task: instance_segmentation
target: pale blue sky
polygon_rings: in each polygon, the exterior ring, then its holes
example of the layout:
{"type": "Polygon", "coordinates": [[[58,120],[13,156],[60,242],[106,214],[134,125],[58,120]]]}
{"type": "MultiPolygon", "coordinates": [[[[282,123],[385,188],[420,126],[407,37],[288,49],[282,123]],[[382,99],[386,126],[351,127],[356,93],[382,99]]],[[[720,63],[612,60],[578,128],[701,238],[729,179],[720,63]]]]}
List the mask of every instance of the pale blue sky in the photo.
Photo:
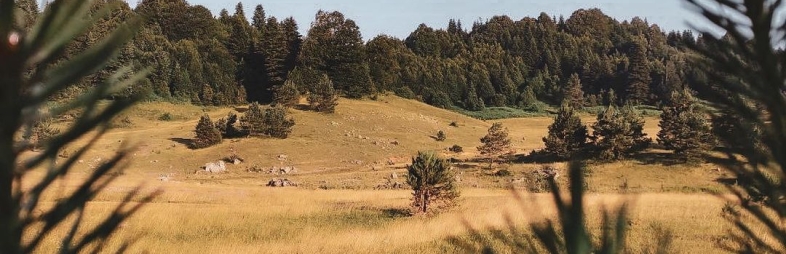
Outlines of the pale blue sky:
{"type": "MultiPolygon", "coordinates": [[[[582,8],[599,8],[608,15],[618,20],[628,20],[635,16],[645,18],[651,23],[657,23],[664,31],[688,29],[688,22],[696,23],[702,21],[697,15],[687,9],[684,0],[537,0],[384,0],[373,1],[353,0],[244,0],[243,4],[247,17],[250,18],[256,5],[262,4],[268,15],[273,15],[280,19],[291,16],[296,19],[304,36],[314,18],[314,14],[320,9],[331,11],[336,10],[342,12],[346,17],[356,21],[365,40],[369,40],[379,34],[385,34],[404,39],[421,23],[437,28],[444,28],[450,18],[461,20],[466,29],[470,29],[474,20],[487,20],[495,15],[508,15],[515,21],[527,16],[536,17],[542,12],[558,17],[562,15],[567,19],[574,10],[582,8]]],[[[212,10],[214,14],[225,8],[232,14],[238,1],[228,0],[187,0],[192,5],[203,5],[212,10]]]]}

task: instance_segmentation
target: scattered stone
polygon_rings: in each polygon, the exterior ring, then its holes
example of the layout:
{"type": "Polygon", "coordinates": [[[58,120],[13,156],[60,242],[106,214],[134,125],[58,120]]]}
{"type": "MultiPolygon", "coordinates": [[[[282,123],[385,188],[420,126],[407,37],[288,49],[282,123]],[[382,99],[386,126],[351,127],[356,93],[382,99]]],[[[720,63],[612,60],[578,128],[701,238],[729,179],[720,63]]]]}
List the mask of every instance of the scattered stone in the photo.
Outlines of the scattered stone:
{"type": "Polygon", "coordinates": [[[212,162],[205,164],[204,168],[206,172],[215,173],[225,172],[226,170],[226,166],[223,160],[222,161],[214,162],[212,162]]]}
{"type": "Polygon", "coordinates": [[[268,182],[267,186],[272,187],[288,187],[292,186],[293,187],[297,186],[297,184],[287,179],[273,179],[268,182]]]}
{"type": "Polygon", "coordinates": [[[399,141],[395,140],[393,141],[391,141],[390,144],[398,146],[396,145],[399,145],[399,141]]]}
{"type": "Polygon", "coordinates": [[[286,161],[288,158],[288,156],[284,154],[280,154],[282,155],[278,155],[277,158],[280,161],[286,161]]]}
{"type": "Polygon", "coordinates": [[[393,172],[392,174],[391,172],[390,179],[397,179],[398,177],[397,173],[396,172],[393,172]]]}

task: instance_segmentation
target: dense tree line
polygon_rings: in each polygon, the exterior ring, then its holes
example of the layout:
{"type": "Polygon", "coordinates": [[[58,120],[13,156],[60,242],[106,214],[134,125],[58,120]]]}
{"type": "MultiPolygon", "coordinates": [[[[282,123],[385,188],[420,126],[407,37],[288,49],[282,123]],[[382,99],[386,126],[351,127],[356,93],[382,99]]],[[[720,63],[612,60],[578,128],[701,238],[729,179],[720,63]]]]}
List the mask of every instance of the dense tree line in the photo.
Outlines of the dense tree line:
{"type": "MultiPolygon", "coordinates": [[[[288,93],[305,95],[315,91],[326,74],[337,92],[345,97],[357,98],[388,90],[407,98],[417,98],[435,106],[479,110],[489,106],[527,107],[539,101],[555,105],[567,102],[573,107],[605,105],[608,91],[616,91],[615,103],[645,104],[656,105],[667,101],[672,92],[688,88],[702,92],[699,85],[707,79],[686,62],[688,47],[702,44],[703,38],[694,36],[690,31],[668,33],[640,18],[619,22],[597,9],[578,9],[568,19],[552,17],[544,13],[535,18],[527,17],[517,21],[505,16],[496,16],[484,22],[476,22],[467,30],[460,21],[450,20],[444,30],[421,25],[404,40],[380,34],[365,43],[357,24],[339,12],[318,11],[305,37],[299,34],[297,22],[292,17],[281,19],[267,15],[262,5],[256,6],[250,17],[245,13],[242,3],[238,3],[233,13],[223,9],[216,17],[205,6],[189,4],[186,0],[141,0],[134,10],[121,0],[95,0],[94,13],[101,6],[111,4],[121,6],[101,20],[96,28],[77,39],[66,51],[73,55],[98,42],[121,22],[136,14],[146,18],[147,22],[134,41],[123,49],[119,58],[103,70],[84,79],[78,87],[61,96],[71,96],[95,85],[121,66],[134,64],[151,69],[152,73],[146,81],[120,92],[116,96],[143,94],[151,98],[175,99],[203,105],[221,105],[251,102],[270,103],[285,82],[291,80],[299,93],[292,93],[290,84],[288,93]]],[[[22,7],[30,14],[24,20],[32,20],[39,11],[33,0],[31,6],[22,7]]]]}

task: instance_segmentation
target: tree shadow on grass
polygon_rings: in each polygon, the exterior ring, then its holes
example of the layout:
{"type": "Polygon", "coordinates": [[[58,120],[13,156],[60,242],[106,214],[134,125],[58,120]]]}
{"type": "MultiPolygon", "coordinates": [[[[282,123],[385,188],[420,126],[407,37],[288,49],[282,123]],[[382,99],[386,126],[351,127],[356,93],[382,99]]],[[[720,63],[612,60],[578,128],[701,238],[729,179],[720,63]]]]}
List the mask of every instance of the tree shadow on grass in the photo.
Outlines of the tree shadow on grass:
{"type": "Polygon", "coordinates": [[[190,149],[193,149],[192,146],[194,140],[193,139],[181,138],[169,138],[170,141],[173,141],[178,143],[184,145],[190,149]]]}
{"type": "Polygon", "coordinates": [[[632,159],[636,160],[643,164],[647,165],[651,165],[658,164],[666,166],[670,166],[688,163],[687,159],[679,155],[672,153],[643,152],[642,153],[638,153],[632,156],[632,159]]]}

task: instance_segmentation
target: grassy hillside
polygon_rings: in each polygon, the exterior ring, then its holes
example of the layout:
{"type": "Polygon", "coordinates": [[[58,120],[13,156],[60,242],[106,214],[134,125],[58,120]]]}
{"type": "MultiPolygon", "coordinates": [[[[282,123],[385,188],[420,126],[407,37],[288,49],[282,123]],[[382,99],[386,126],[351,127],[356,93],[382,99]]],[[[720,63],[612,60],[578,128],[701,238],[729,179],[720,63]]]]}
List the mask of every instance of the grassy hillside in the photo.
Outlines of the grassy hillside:
{"type": "MultiPolygon", "coordinates": [[[[379,252],[402,253],[454,252],[457,245],[448,238],[469,239],[463,220],[476,227],[504,226],[507,214],[519,225],[533,218],[531,213],[524,213],[506,188],[521,187],[519,179],[540,166],[533,164],[507,164],[496,166],[513,172],[512,176],[501,177],[473,162],[457,164],[463,196],[459,208],[432,218],[401,216],[409,201],[409,190],[373,190],[395,171],[403,179],[405,165],[418,150],[436,150],[447,156],[463,160],[476,158],[479,141],[493,121],[483,121],[414,101],[385,95],[377,100],[340,100],[335,114],[289,110],[297,123],[290,137],[284,140],[255,138],[228,140],[217,146],[199,150],[189,150],[184,143],[193,136],[193,130],[200,115],[206,112],[215,120],[241,108],[210,108],[162,103],[144,103],[123,114],[116,128],[106,135],[75,169],[77,174],[71,178],[61,180],[63,188],[46,196],[44,200],[53,200],[70,189],[100,161],[108,158],[118,148],[128,144],[137,147],[119,181],[94,200],[89,212],[102,213],[140,182],[151,189],[160,188],[165,193],[122,227],[120,237],[139,239],[134,251],[148,250],[155,253],[267,253],[283,251],[309,253],[379,252]],[[207,162],[216,161],[235,152],[246,160],[241,165],[228,165],[230,172],[218,174],[194,174],[207,162]],[[247,172],[250,167],[268,168],[274,166],[295,166],[298,172],[284,176],[247,172]],[[272,188],[264,186],[271,178],[285,177],[301,184],[295,188],[272,188]],[[457,154],[446,151],[453,144],[463,145],[465,153],[457,154]],[[439,142],[432,138],[440,129],[447,134],[447,141],[439,142]],[[169,114],[170,120],[160,120],[163,114],[169,114]],[[278,155],[286,155],[286,160],[280,160],[278,155]],[[455,121],[459,127],[448,126],[455,121]]],[[[687,253],[704,252],[715,247],[729,227],[719,216],[723,201],[711,195],[723,192],[723,187],[714,181],[725,174],[712,165],[670,165],[666,151],[652,150],[635,159],[611,164],[591,163],[588,170],[592,207],[619,202],[618,190],[624,187],[637,194],[632,220],[631,249],[642,251],[652,244],[650,235],[656,227],[670,229],[675,235],[674,250],[687,253]]],[[[509,129],[514,148],[519,155],[544,147],[541,139],[552,120],[549,116],[499,120],[509,129]]],[[[526,206],[550,217],[553,210],[545,194],[534,194],[526,206]]],[[[651,137],[658,131],[657,118],[648,116],[645,130],[651,137]]],[[[54,252],[57,242],[53,238],[41,252],[54,252]]],[[[594,121],[594,116],[584,115],[585,124],[594,121]]],[[[597,209],[591,208],[592,218],[598,218],[597,209]]]]}

